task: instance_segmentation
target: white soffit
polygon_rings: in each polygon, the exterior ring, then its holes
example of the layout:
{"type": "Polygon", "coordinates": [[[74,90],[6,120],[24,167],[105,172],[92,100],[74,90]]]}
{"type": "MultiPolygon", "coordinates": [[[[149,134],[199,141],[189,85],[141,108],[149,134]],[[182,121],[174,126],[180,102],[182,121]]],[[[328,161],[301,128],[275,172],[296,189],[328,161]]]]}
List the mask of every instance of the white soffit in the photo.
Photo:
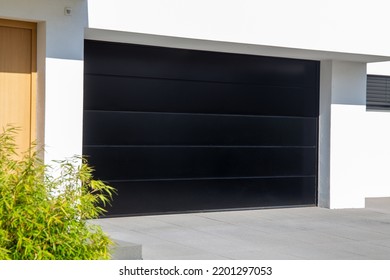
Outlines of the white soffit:
{"type": "Polygon", "coordinates": [[[302,49],[274,46],[269,46],[229,42],[205,40],[177,37],[119,31],[87,28],[85,31],[85,39],[104,41],[145,45],[168,47],[187,49],[191,49],[222,52],[259,55],[265,56],[282,57],[315,60],[336,60],[367,63],[376,62],[390,61],[390,57],[386,56],[381,56],[366,54],[347,53],[317,50],[302,49]]]}

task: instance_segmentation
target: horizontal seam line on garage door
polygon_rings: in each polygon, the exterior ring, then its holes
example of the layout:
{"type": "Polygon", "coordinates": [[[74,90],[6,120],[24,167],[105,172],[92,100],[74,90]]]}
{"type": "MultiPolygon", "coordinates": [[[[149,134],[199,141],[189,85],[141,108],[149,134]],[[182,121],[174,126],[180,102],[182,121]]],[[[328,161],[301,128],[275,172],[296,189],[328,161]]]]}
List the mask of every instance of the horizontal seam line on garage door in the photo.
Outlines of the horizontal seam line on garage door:
{"type": "Polygon", "coordinates": [[[137,147],[144,148],[316,148],[316,146],[315,145],[303,146],[305,145],[298,146],[294,145],[288,146],[290,145],[279,145],[281,146],[275,145],[271,146],[261,145],[187,145],[184,144],[180,145],[83,145],[83,147],[88,148],[139,148],[137,147]]]}
{"type": "Polygon", "coordinates": [[[266,179],[299,178],[316,178],[316,175],[293,175],[279,176],[275,175],[277,176],[257,176],[235,177],[209,177],[187,178],[169,178],[147,179],[116,179],[112,180],[108,179],[103,179],[103,181],[114,182],[133,182],[164,181],[191,181],[212,180],[232,180],[253,179],[266,179]]]}
{"type": "Polygon", "coordinates": [[[269,115],[260,115],[244,114],[240,114],[234,113],[236,114],[220,113],[209,113],[193,112],[195,113],[187,112],[170,112],[148,111],[136,111],[114,110],[106,110],[96,109],[98,110],[90,109],[84,109],[84,112],[90,112],[109,113],[113,113],[113,112],[126,114],[132,114],[130,113],[139,114],[165,114],[186,115],[200,115],[213,116],[240,117],[261,118],[286,118],[307,119],[316,119],[319,117],[305,116],[291,116],[269,115]]]}
{"type": "Polygon", "coordinates": [[[86,75],[92,76],[96,76],[124,78],[146,79],[160,80],[179,81],[187,82],[208,83],[224,84],[239,85],[252,85],[265,87],[276,88],[288,88],[305,89],[316,88],[316,85],[310,86],[288,86],[272,85],[268,85],[260,83],[232,82],[223,81],[205,80],[199,80],[185,79],[173,78],[157,77],[149,76],[151,77],[145,76],[126,75],[110,74],[88,73],[83,73],[86,75]]]}

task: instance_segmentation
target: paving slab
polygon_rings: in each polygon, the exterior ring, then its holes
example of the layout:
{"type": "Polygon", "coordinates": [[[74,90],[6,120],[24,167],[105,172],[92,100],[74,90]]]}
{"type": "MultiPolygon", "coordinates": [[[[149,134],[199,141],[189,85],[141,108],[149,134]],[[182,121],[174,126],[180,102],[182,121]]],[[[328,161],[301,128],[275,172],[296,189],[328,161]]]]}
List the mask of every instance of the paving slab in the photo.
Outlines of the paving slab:
{"type": "Polygon", "coordinates": [[[315,207],[309,207],[218,212],[114,218],[98,219],[91,222],[102,226],[103,230],[117,240],[134,243],[142,245],[142,259],[249,259],[327,259],[331,260],[356,259],[390,260],[390,198],[366,199],[367,208],[363,209],[342,209],[332,210],[315,207]]]}
{"type": "Polygon", "coordinates": [[[113,239],[115,243],[112,247],[112,260],[141,260],[142,258],[142,246],[139,244],[113,239]]]}

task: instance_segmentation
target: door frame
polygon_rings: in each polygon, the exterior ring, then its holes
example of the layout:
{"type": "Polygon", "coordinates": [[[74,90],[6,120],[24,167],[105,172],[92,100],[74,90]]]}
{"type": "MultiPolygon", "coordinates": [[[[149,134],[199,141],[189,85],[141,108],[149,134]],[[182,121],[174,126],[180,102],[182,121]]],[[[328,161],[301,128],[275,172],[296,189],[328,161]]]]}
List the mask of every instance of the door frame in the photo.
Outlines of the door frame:
{"type": "Polygon", "coordinates": [[[4,19],[0,18],[0,26],[6,27],[26,29],[31,30],[31,77],[30,92],[31,96],[30,107],[30,140],[29,138],[30,143],[36,141],[37,137],[37,23],[33,22],[30,22],[14,20],[4,19]]]}

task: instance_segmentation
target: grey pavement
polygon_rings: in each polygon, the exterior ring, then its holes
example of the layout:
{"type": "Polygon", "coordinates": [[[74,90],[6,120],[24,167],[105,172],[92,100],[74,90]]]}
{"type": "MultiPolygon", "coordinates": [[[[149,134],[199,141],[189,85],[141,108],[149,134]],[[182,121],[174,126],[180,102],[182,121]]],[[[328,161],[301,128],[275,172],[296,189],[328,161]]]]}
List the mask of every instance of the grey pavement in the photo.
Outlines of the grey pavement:
{"type": "Polygon", "coordinates": [[[188,260],[197,259],[201,260],[210,259],[220,260],[225,259],[252,259],[289,260],[293,259],[304,260],[309,259],[324,260],[376,260],[381,259],[390,260],[390,198],[366,199],[366,209],[348,209],[332,210],[315,207],[310,207],[237,211],[199,213],[110,218],[94,220],[93,223],[101,225],[104,231],[113,238],[122,242],[129,242],[142,245],[142,259],[179,259],[188,260]]]}

